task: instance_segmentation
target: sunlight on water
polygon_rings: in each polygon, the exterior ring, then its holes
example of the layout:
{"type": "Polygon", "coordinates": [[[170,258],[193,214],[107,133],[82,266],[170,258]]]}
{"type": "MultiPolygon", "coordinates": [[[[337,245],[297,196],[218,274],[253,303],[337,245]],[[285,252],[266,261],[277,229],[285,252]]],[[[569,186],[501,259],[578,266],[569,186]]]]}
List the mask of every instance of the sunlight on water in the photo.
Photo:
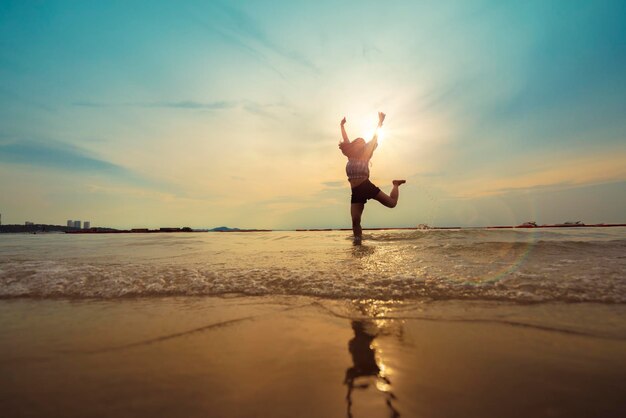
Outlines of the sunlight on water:
{"type": "Polygon", "coordinates": [[[623,255],[626,248],[625,227],[582,230],[488,230],[366,231],[364,245],[357,247],[351,245],[349,231],[306,232],[143,234],[74,236],[61,234],[37,235],[4,235],[0,242],[0,296],[73,297],[107,297],[177,295],[219,295],[231,293],[253,295],[293,294],[344,299],[452,299],[456,298],[509,300],[525,302],[558,300],[618,303],[626,301],[626,260],[623,255]]]}

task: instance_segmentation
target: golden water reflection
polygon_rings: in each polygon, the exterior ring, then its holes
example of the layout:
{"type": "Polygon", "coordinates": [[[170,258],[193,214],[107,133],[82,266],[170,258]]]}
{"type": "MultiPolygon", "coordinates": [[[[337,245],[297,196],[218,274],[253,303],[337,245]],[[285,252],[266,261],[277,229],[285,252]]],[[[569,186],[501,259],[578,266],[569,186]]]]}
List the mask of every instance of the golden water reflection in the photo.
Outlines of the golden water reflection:
{"type": "Polygon", "coordinates": [[[364,301],[357,304],[358,308],[367,318],[350,321],[355,336],[348,342],[348,349],[352,359],[352,366],[347,368],[345,375],[344,384],[348,387],[346,397],[348,418],[353,418],[353,395],[356,389],[366,391],[373,387],[384,397],[384,402],[392,418],[401,416],[394,404],[397,399],[392,390],[392,383],[390,379],[391,370],[386,366],[383,351],[376,339],[381,336],[393,334],[401,339],[402,335],[402,327],[398,321],[383,319],[389,308],[375,301],[364,301]],[[383,318],[375,319],[382,316],[383,318]]]}

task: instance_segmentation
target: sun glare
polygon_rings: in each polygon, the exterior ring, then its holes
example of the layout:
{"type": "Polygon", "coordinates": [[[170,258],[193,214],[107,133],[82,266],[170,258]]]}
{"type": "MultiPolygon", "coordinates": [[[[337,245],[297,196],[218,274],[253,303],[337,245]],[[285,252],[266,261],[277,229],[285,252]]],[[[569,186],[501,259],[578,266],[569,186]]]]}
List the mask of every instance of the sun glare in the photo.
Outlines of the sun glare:
{"type": "MultiPolygon", "coordinates": [[[[364,141],[369,141],[373,138],[374,134],[376,131],[376,129],[368,129],[367,131],[366,129],[364,136],[362,137],[366,140],[364,141]]],[[[378,142],[381,144],[385,137],[385,132],[384,128],[380,128],[379,130],[378,128],[378,142]]]]}

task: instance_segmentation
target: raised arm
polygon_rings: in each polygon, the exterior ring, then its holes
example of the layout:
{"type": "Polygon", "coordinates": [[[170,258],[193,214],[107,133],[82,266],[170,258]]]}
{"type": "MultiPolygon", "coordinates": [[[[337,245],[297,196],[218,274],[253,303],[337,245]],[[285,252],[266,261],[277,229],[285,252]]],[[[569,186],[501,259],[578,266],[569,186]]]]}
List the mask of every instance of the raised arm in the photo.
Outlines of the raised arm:
{"type": "Polygon", "coordinates": [[[386,116],[383,112],[379,112],[378,114],[379,118],[379,122],[371,140],[367,143],[367,149],[366,151],[369,157],[370,159],[375,149],[377,148],[378,144],[378,132],[381,127],[382,127],[384,120],[386,116]]]}
{"type": "Polygon", "coordinates": [[[382,112],[378,112],[379,120],[378,126],[377,127],[370,142],[377,142],[378,136],[378,132],[381,127],[382,127],[384,120],[386,116],[387,115],[382,112]]]}
{"type": "Polygon", "coordinates": [[[346,122],[346,118],[344,117],[341,121],[340,123],[342,136],[343,140],[343,143],[349,143],[349,139],[344,126],[346,122]]]}

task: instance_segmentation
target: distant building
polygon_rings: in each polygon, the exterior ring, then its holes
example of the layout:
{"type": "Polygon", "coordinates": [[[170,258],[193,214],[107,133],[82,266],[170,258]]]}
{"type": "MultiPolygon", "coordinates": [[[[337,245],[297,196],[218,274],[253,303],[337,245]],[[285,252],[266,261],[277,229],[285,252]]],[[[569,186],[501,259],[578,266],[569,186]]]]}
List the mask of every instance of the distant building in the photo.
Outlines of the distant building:
{"type": "Polygon", "coordinates": [[[68,227],[72,228],[74,225],[73,220],[67,220],[67,227],[68,227]]]}
{"type": "Polygon", "coordinates": [[[81,222],[80,220],[76,220],[74,221],[73,222],[73,227],[79,229],[81,228],[81,222]]]}
{"type": "Polygon", "coordinates": [[[25,221],[25,226],[30,226],[34,225],[34,223],[30,221],[25,221]]]}
{"type": "Polygon", "coordinates": [[[83,225],[84,230],[85,229],[89,229],[91,228],[90,223],[90,221],[85,221],[83,225]]]}

